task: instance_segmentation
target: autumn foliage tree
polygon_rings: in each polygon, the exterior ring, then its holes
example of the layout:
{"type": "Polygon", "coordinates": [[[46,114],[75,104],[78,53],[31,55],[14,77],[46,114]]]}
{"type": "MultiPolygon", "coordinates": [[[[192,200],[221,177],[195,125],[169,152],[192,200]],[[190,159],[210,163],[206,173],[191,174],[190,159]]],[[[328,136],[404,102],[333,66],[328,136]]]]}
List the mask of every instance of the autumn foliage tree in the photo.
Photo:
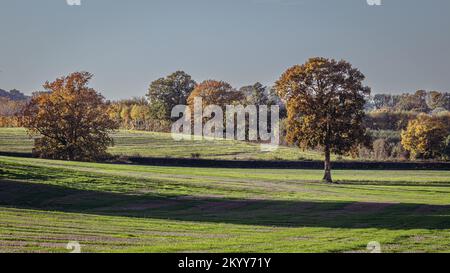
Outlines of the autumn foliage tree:
{"type": "Polygon", "coordinates": [[[116,123],[110,116],[108,105],[103,97],[93,89],[88,87],[88,83],[92,79],[93,75],[87,72],[77,72],[44,84],[46,92],[36,93],[23,110],[21,121],[21,125],[27,128],[30,135],[37,135],[34,150],[35,154],[44,158],[85,161],[92,161],[100,159],[106,156],[107,147],[113,143],[110,132],[118,127],[116,123]]]}
{"type": "Polygon", "coordinates": [[[415,119],[409,122],[407,129],[402,131],[401,138],[402,136],[402,144],[405,149],[411,153],[411,157],[427,159],[441,157],[446,157],[446,153],[445,151],[447,146],[446,139],[450,134],[450,117],[446,116],[438,117],[440,116],[433,116],[425,114],[421,114],[415,119]]]}
{"type": "Polygon", "coordinates": [[[227,105],[231,105],[243,101],[244,97],[243,93],[233,88],[229,83],[222,81],[211,80],[207,80],[196,86],[188,98],[187,102],[190,107],[193,107],[194,105],[195,98],[202,98],[202,106],[205,107],[209,105],[217,105],[223,108],[227,105]]]}
{"type": "Polygon", "coordinates": [[[322,58],[313,58],[302,65],[296,65],[288,69],[276,83],[276,89],[281,98],[286,101],[288,110],[287,127],[287,141],[302,148],[311,148],[322,147],[325,155],[324,173],[324,182],[333,183],[331,173],[331,153],[342,155],[355,151],[358,145],[363,144],[369,147],[369,138],[363,125],[365,99],[370,93],[370,88],[363,85],[364,75],[349,63],[345,61],[339,61],[322,58]]]}
{"type": "MultiPolygon", "coordinates": [[[[203,110],[207,107],[213,105],[222,108],[223,113],[226,113],[226,105],[234,105],[238,104],[244,100],[245,95],[244,97],[243,93],[233,88],[229,83],[222,81],[211,80],[207,80],[197,85],[188,98],[187,102],[192,114],[191,119],[193,127],[196,121],[195,110],[203,110]],[[196,99],[201,99],[202,104],[198,107],[196,104],[196,99]]],[[[204,116],[202,122],[206,122],[208,118],[204,116]]],[[[226,117],[224,114],[223,118],[223,122],[226,123],[226,117]]]]}

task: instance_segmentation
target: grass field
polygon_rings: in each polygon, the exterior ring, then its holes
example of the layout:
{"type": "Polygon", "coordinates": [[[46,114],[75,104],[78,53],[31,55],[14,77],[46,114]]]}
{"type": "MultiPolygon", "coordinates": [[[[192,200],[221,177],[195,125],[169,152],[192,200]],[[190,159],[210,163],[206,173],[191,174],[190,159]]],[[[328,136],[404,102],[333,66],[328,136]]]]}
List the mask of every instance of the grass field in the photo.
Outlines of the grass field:
{"type": "Polygon", "coordinates": [[[379,241],[383,252],[450,252],[450,171],[334,171],[334,177],[340,185],[328,185],[320,183],[321,171],[311,170],[256,170],[161,167],[97,164],[0,157],[0,252],[69,252],[65,248],[68,241],[79,241],[83,252],[365,252],[369,241],[379,241]]]}
{"type": "MultiPolygon", "coordinates": [[[[109,152],[115,155],[154,157],[191,158],[193,154],[197,154],[204,159],[215,159],[266,160],[321,160],[323,156],[319,153],[312,151],[302,151],[296,148],[282,147],[275,151],[267,152],[261,152],[260,145],[245,142],[237,141],[218,140],[210,141],[173,141],[171,134],[137,131],[125,131],[123,130],[113,134],[115,145],[109,149],[109,152]]],[[[31,152],[33,144],[33,140],[28,137],[25,130],[21,128],[0,128],[0,151],[7,152],[31,152]]]]}

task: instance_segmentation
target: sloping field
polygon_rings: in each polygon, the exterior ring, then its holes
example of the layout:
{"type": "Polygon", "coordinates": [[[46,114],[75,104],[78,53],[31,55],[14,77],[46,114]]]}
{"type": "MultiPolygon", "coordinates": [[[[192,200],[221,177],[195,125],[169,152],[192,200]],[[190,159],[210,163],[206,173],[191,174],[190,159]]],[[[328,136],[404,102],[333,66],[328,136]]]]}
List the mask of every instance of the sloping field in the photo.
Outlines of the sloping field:
{"type": "MultiPolygon", "coordinates": [[[[280,147],[277,151],[263,152],[260,145],[239,141],[215,140],[211,141],[207,140],[203,141],[174,141],[171,134],[139,131],[128,131],[122,130],[113,134],[115,145],[109,149],[110,153],[117,155],[170,158],[188,158],[197,157],[205,159],[217,159],[264,160],[321,160],[323,156],[319,153],[312,151],[300,151],[299,149],[287,147],[280,147]]],[[[0,152],[22,152],[27,153],[31,152],[33,145],[33,140],[28,137],[25,130],[21,128],[0,128],[0,152]]]]}
{"type": "Polygon", "coordinates": [[[0,157],[0,252],[67,252],[65,246],[70,241],[79,241],[83,252],[330,252],[364,252],[369,241],[379,241],[384,252],[450,252],[450,171],[337,171],[333,174],[340,185],[326,185],[319,182],[322,172],[314,170],[258,170],[133,166],[83,163],[0,157]]]}

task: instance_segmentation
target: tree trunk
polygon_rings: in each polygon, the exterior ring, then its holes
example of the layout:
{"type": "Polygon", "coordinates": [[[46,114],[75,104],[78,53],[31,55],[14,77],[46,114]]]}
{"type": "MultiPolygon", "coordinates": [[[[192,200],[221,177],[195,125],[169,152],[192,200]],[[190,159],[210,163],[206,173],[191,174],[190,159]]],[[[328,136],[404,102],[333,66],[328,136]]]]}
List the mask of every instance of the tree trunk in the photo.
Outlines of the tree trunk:
{"type": "Polygon", "coordinates": [[[327,183],[333,183],[333,182],[331,174],[331,160],[330,149],[327,145],[325,148],[325,153],[324,170],[325,174],[324,175],[323,181],[327,183]]]}

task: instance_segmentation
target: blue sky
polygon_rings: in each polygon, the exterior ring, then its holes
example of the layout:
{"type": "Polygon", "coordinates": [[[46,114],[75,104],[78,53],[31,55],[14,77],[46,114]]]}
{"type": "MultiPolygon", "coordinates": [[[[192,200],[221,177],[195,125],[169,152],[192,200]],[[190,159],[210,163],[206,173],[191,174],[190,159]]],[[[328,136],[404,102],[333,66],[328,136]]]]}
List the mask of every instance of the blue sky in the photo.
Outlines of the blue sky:
{"type": "Polygon", "coordinates": [[[374,92],[391,92],[414,91],[418,89],[450,91],[450,0],[383,0],[383,6],[375,7],[367,5],[366,0],[110,0],[82,0],[82,6],[68,6],[65,0],[0,0],[0,88],[7,89],[17,88],[27,93],[41,89],[43,82],[74,71],[84,70],[96,74],[91,85],[110,99],[125,98],[144,95],[150,82],[155,79],[177,70],[184,70],[198,81],[206,79],[218,79],[227,81],[237,87],[258,81],[270,85],[291,65],[303,63],[310,57],[319,56],[349,60],[367,76],[367,84],[372,87],[374,92]]]}

